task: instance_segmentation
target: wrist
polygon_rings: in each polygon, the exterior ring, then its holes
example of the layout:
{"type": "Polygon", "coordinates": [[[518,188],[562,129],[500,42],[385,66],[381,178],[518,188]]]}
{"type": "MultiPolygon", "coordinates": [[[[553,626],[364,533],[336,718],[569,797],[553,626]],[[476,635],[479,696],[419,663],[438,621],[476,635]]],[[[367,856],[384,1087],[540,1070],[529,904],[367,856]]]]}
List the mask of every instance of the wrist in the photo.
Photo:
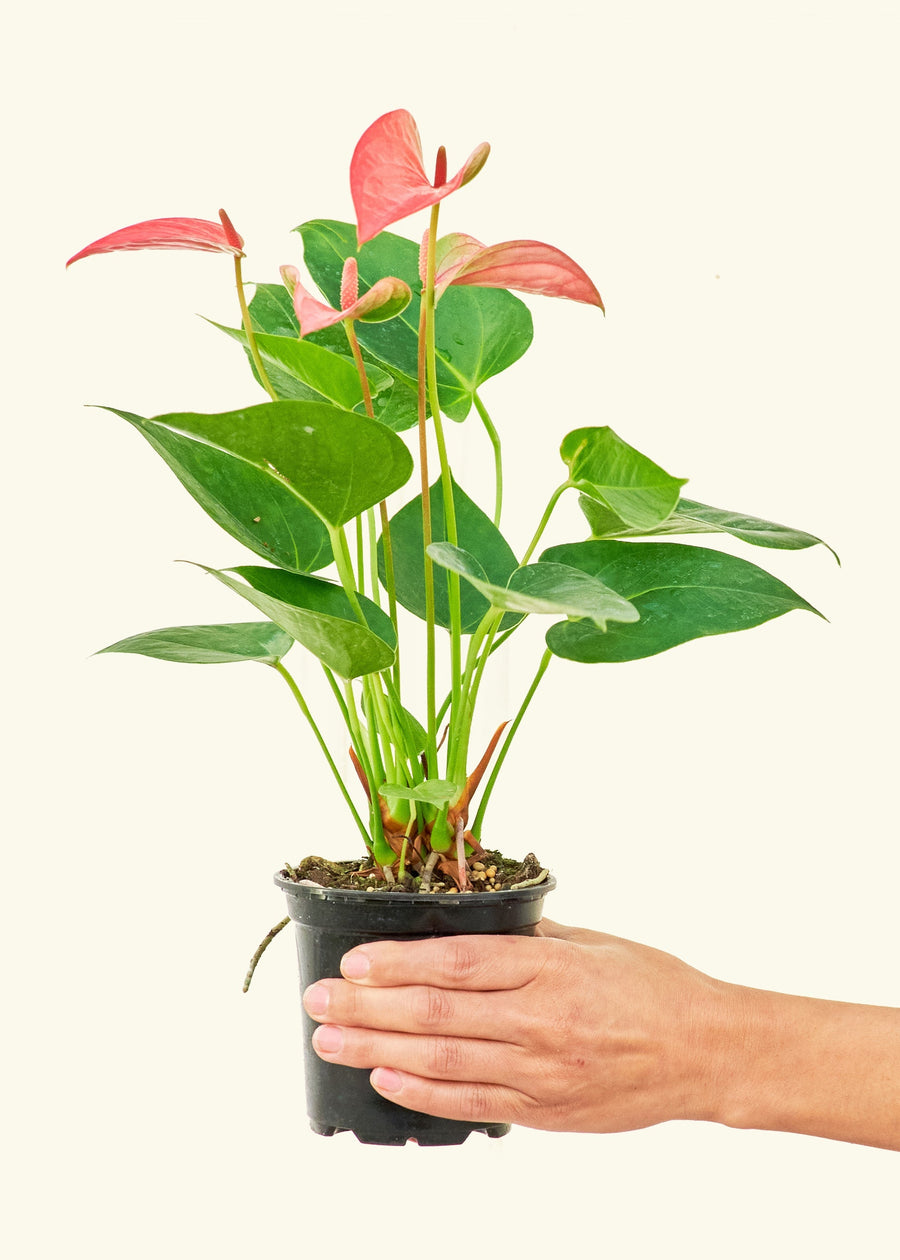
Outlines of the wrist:
{"type": "Polygon", "coordinates": [[[900,1010],[859,1005],[724,985],[722,1006],[710,1064],[707,1118],[733,1128],[781,1131],[900,1149],[900,1010]]]}

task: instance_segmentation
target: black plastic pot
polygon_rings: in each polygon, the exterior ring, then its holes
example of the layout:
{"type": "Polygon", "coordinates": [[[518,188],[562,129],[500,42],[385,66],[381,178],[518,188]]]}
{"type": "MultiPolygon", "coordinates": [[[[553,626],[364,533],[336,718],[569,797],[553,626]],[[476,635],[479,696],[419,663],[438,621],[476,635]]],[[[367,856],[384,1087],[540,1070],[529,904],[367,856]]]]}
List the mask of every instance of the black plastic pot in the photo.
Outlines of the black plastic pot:
{"type": "MultiPolygon", "coordinates": [[[[502,893],[438,894],[380,893],[330,888],[308,883],[297,883],[276,875],[275,882],[286,892],[289,916],[294,923],[299,963],[301,992],[318,979],[340,976],[340,959],[352,947],[382,939],[406,940],[469,934],[532,935],[542,915],[544,898],[557,882],[551,877],[539,885],[502,893]]],[[[351,1130],[362,1143],[400,1146],[412,1139],[422,1145],[458,1145],[476,1130],[498,1138],[510,1131],[507,1124],[481,1124],[438,1118],[400,1107],[377,1094],[369,1082],[369,1071],[321,1061],[310,1044],[316,1024],[304,1011],[304,1054],[307,1104],[310,1127],[324,1137],[351,1130]]]]}

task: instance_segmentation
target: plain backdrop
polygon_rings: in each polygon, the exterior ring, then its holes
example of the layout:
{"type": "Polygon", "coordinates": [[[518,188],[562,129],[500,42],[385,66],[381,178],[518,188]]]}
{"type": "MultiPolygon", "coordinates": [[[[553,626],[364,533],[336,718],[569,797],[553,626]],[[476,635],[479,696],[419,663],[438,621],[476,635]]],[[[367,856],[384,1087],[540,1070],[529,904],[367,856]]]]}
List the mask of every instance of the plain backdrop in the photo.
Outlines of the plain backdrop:
{"type": "MultiPolygon", "coordinates": [[[[608,1137],[530,1132],[438,1151],[376,1149],[310,1135],[304,1113],[295,958],[286,933],[269,952],[248,997],[239,991],[249,953],[283,911],[271,872],[306,853],[356,851],[339,799],[277,675],[253,665],[205,669],[91,654],[108,642],[159,625],[248,618],[244,605],[180,559],[227,566],[247,556],[210,522],[136,433],[92,403],[139,411],[221,410],[262,400],[235,346],[197,315],[237,322],[230,263],[218,256],[159,252],[94,258],[64,273],[64,259],[98,236],[144,217],[229,213],[247,242],[246,278],[275,281],[279,264],[300,261],[295,225],[311,217],[351,218],[347,165],[358,135],[383,111],[406,106],[418,118],[428,159],[443,142],[453,171],[482,139],[494,147],[483,174],[444,205],[441,225],[491,242],[524,236],[555,243],[596,279],[608,312],[535,299],[532,352],[482,391],[507,444],[506,535],[520,552],[562,471],[557,444],[576,425],[606,423],[679,477],[699,500],[780,520],[826,538],[840,554],[741,551],[797,588],[828,620],[796,612],[749,633],[694,643],[643,663],[590,669],[555,661],[495,794],[491,842],[513,853],[534,849],[558,874],[552,917],[649,942],[731,981],[844,1000],[900,1004],[896,784],[897,188],[898,6],[874,0],[646,3],[326,3],[57,3],[6,20],[4,330],[6,830],[3,885],[6,1208],[1,1228],[16,1259],[322,1255],[595,1254],[619,1258],[896,1257],[898,1155],[809,1138],[682,1123],[608,1137]]],[[[487,698],[484,731],[513,712],[538,660],[541,626],[512,646],[487,698]]],[[[490,492],[489,449],[475,421],[450,433],[462,483],[474,494],[490,492]]],[[[562,509],[547,542],[582,536],[573,503],[562,509]]],[[[421,217],[396,229],[418,236],[421,217]]]]}

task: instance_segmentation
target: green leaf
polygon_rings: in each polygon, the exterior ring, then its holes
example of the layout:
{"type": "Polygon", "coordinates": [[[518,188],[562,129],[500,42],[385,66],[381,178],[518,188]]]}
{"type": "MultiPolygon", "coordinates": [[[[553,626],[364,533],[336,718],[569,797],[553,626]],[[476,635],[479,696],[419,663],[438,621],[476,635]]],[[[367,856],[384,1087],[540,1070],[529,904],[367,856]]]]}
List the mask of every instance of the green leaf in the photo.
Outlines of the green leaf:
{"type": "Polygon", "coordinates": [[[270,621],[262,622],[168,627],[131,636],[102,649],[98,653],[131,653],[173,662],[198,664],[255,661],[272,665],[281,660],[293,645],[294,639],[270,621]]]}
{"type": "Polygon", "coordinates": [[[558,563],[540,563],[519,568],[511,575],[508,586],[502,587],[489,582],[480,564],[466,551],[445,542],[429,546],[429,553],[436,564],[456,572],[477,589],[493,607],[523,614],[563,615],[589,619],[601,630],[605,630],[608,620],[630,622],[638,620],[638,613],[634,606],[594,578],[576,568],[558,563]]]}
{"type": "Polygon", "coordinates": [[[746,560],[710,549],[675,543],[632,543],[616,541],[592,541],[552,547],[543,553],[542,561],[562,563],[578,568],[618,591],[637,608],[641,619],[633,624],[611,626],[604,635],[586,621],[560,623],[550,628],[546,637],[548,647],[558,656],[587,663],[628,661],[651,656],[693,639],[751,628],[796,608],[822,614],[784,583],[746,560]]]}
{"type": "MultiPolygon", "coordinates": [[[[448,288],[436,308],[436,363],[441,409],[453,420],[463,420],[469,412],[477,386],[514,363],[527,350],[533,335],[531,316],[526,305],[507,291],[474,287],[448,288]]],[[[358,259],[361,292],[386,275],[395,275],[410,285],[414,297],[400,316],[384,324],[357,325],[357,334],[362,345],[395,374],[399,372],[410,382],[417,377],[419,308],[418,243],[384,232],[357,250],[355,225],[327,220],[313,220],[296,228],[303,240],[306,267],[330,303],[338,306],[343,262],[351,255],[358,259]]]]}
{"type": "MultiPolygon", "coordinates": [[[[376,418],[395,432],[402,432],[416,425],[418,421],[418,391],[415,379],[408,377],[392,366],[388,379],[393,382],[373,396],[373,407],[376,418]]],[[[335,354],[349,352],[346,335],[342,327],[334,326],[308,335],[303,341],[328,349],[335,354]]],[[[385,376],[384,366],[360,344],[360,349],[368,377],[385,376]]],[[[351,357],[347,361],[357,370],[351,357]]],[[[426,414],[430,416],[430,410],[426,409],[426,414]]]]}
{"type": "Polygon", "coordinates": [[[414,800],[440,807],[457,799],[462,794],[463,786],[448,780],[438,779],[429,779],[412,788],[404,785],[385,783],[378,788],[378,795],[384,798],[414,800]]]}
{"type": "Polygon", "coordinates": [[[333,558],[327,529],[316,515],[281,481],[238,456],[172,428],[166,423],[171,417],[148,419],[113,408],[106,408],[134,426],[165,461],[195,500],[222,529],[258,555],[293,571],[314,571],[328,565],[333,558]]]}
{"type": "Polygon", "coordinates": [[[402,486],[412,472],[413,460],[402,440],[379,423],[325,403],[280,401],[214,415],[174,413],[143,422],[155,433],[166,430],[238,459],[245,468],[286,489],[326,525],[336,529],[402,486]]]}
{"type": "MultiPolygon", "coordinates": [[[[248,308],[254,331],[280,336],[299,338],[299,325],[293,307],[292,296],[285,285],[261,283],[255,286],[254,296],[249,303],[248,308]]],[[[346,339],[341,329],[341,335],[346,339]]]]}
{"type": "MultiPolygon", "coordinates": [[[[258,348],[267,368],[272,365],[288,376],[306,386],[320,400],[329,401],[349,412],[364,406],[362,390],[358,372],[353,362],[305,339],[257,333],[256,338],[258,348]]],[[[392,378],[379,368],[372,367],[367,373],[370,389],[374,395],[393,386],[392,378]]],[[[236,329],[208,321],[247,348],[248,340],[244,329],[236,329]]]]}
{"type": "Polygon", "coordinates": [[[595,539],[667,535],[678,535],[723,532],[753,545],[789,550],[804,549],[819,544],[828,548],[839,562],[838,554],[823,540],[805,532],[759,518],[712,507],[683,497],[671,515],[656,526],[642,530],[630,527],[619,517],[601,504],[585,496],[580,496],[579,503],[595,539]]]}
{"type": "MultiPolygon", "coordinates": [[[[396,512],[390,523],[397,600],[409,611],[425,620],[424,569],[424,551],[421,494],[396,512]]],[[[459,545],[477,559],[489,581],[504,587],[510,575],[519,566],[514,553],[492,521],[454,481],[453,495],[459,545]]],[[[462,633],[473,633],[490,607],[488,600],[472,586],[462,586],[461,592],[462,633]]],[[[430,488],[432,539],[436,542],[447,541],[442,489],[439,478],[430,488]]],[[[435,573],[435,618],[437,625],[450,629],[448,580],[435,573]]],[[[385,582],[383,542],[379,542],[379,572],[385,582]]],[[[520,618],[504,618],[503,629],[511,628],[520,618]]]]}
{"type": "MultiPolygon", "coordinates": [[[[293,308],[291,296],[284,285],[258,284],[249,308],[254,331],[296,339],[299,335],[299,327],[293,308]]],[[[392,369],[391,376],[393,383],[374,395],[373,404],[376,418],[396,432],[401,432],[416,425],[418,418],[417,390],[415,381],[392,369]]],[[[307,336],[304,342],[322,347],[343,358],[356,370],[343,327],[335,326],[307,336]]],[[[297,379],[270,365],[268,374],[273,387],[281,398],[320,398],[297,379]]],[[[377,373],[383,374],[383,366],[361,346],[364,365],[370,380],[377,373]]]]}
{"type": "Polygon", "coordinates": [[[246,600],[343,678],[350,679],[390,667],[396,658],[396,635],[389,617],[371,601],[361,595],[357,596],[366,624],[360,623],[342,587],[321,579],[259,566],[239,566],[227,571],[198,566],[246,600]]]}
{"type": "Polygon", "coordinates": [[[560,450],[561,457],[570,468],[570,483],[587,496],[606,506],[629,526],[644,529],[654,526],[670,515],[678,501],[680,488],[687,480],[672,477],[652,461],[619,438],[609,426],[581,428],[570,432],[563,440],[560,450]]]}

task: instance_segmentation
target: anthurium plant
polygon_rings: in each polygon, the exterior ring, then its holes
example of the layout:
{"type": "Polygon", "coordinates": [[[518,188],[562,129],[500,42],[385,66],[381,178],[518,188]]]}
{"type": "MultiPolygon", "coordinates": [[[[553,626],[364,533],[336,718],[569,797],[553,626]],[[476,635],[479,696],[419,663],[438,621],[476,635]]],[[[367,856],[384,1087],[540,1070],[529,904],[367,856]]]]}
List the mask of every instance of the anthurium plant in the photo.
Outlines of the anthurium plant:
{"type": "Polygon", "coordinates": [[[606,425],[583,425],[561,436],[559,473],[529,537],[507,540],[502,531],[503,467],[500,431],[480,396],[484,383],[522,358],[533,337],[529,309],[512,291],[582,302],[593,320],[605,307],[586,271],[558,248],[528,239],[486,245],[464,233],[439,234],[440,204],[483,170],[490,146],[481,143],[451,178],[442,147],[429,178],[414,118],[399,109],[376,120],[358,142],[349,168],[356,223],[311,218],[298,228],[306,271],[322,294],[316,297],[296,264],[282,266],[280,283],[258,283],[248,304],[241,270],[245,243],[223,210],[218,222],[178,217],[141,222],[94,241],[69,261],[113,251],[160,248],[214,251],[233,258],[241,321],[222,330],[243,348],[266,401],[218,414],[174,412],[149,418],[110,408],[147,440],[203,509],[257,560],[224,570],[198,566],[254,609],[257,619],[233,624],[175,626],[135,635],[102,650],[197,663],[260,662],[280,673],[308,723],[359,834],[361,870],[387,888],[427,892],[437,882],[456,892],[498,890],[484,877],[485,816],[498,774],[531,701],[554,656],[589,664],[635,661],[705,636],[751,628],[794,609],[817,611],[786,584],[745,558],[672,539],[721,533],[760,548],[803,549],[822,541],[802,531],[685,498],[684,484],[606,425]],[[494,656],[527,617],[550,618],[545,648],[516,714],[501,714],[487,749],[470,746],[478,696],[494,656]],[[284,659],[296,644],[318,660],[347,732],[343,748],[330,748],[284,659]],[[494,471],[493,502],[476,504],[454,475],[447,454],[444,422],[469,423],[494,471]],[[543,535],[560,498],[577,494],[587,536],[540,550],[543,535]],[[424,632],[425,703],[417,714],[409,707],[403,640],[424,632]],[[431,212],[421,243],[386,230],[422,209],[431,212]],[[360,785],[340,765],[347,746],[360,785]]]}

